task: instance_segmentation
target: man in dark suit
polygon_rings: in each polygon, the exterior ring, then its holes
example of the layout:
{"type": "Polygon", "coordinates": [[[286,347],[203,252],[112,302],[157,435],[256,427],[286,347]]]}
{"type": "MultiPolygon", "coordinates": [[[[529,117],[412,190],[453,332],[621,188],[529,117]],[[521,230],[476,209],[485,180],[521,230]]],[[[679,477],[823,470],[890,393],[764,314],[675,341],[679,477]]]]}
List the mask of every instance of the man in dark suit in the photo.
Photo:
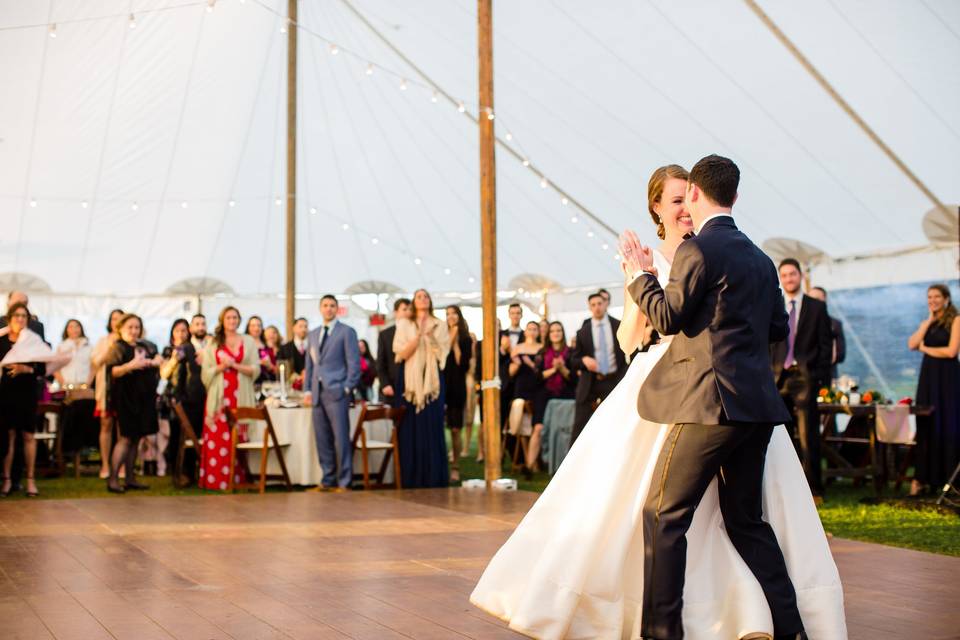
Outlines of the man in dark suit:
{"type": "Polygon", "coordinates": [[[515,346],[519,343],[524,341],[524,331],[521,325],[523,312],[522,307],[519,303],[511,303],[508,308],[508,314],[510,321],[510,325],[507,329],[502,331],[501,333],[510,337],[511,347],[515,346]]]}
{"type": "Polygon", "coordinates": [[[646,379],[638,396],[638,412],[645,420],[672,425],[657,462],[643,511],[645,558],[641,635],[646,638],[671,639],[684,637],[681,616],[686,556],[686,535],[695,510],[712,480],[717,477],[720,506],[727,534],[763,589],[771,612],[775,637],[804,637],[794,589],[774,533],[762,516],[762,483],[766,451],[774,426],[790,419],[770,375],[769,344],[787,336],[787,322],[775,268],[768,258],[738,229],[730,212],[737,196],[740,172],[732,160],[712,155],[699,161],[691,170],[684,202],[698,234],[678,246],[666,289],[660,287],[650,248],[642,246],[633,231],[621,235],[620,250],[627,273],[635,274],[627,290],[659,334],[676,336],[646,379]]]}
{"type": "Polygon", "coordinates": [[[779,276],[784,295],[785,306],[789,319],[789,336],[773,345],[770,350],[774,379],[788,409],[793,414],[792,429],[807,479],[814,496],[822,499],[823,491],[820,446],[820,424],[816,399],[820,387],[829,383],[833,346],[829,317],[824,303],[803,293],[801,288],[803,277],[799,262],[789,257],[779,264],[779,276]]]}
{"type": "Polygon", "coordinates": [[[305,366],[305,356],[307,347],[308,319],[300,317],[294,321],[292,329],[293,335],[291,340],[285,343],[279,348],[277,356],[278,362],[284,362],[289,366],[287,380],[293,384],[297,384],[302,379],[305,366]]]}
{"type": "MultiPolygon", "coordinates": [[[[831,327],[831,333],[833,341],[831,379],[835,379],[839,377],[838,370],[838,364],[845,362],[846,349],[845,336],[842,322],[838,319],[829,315],[829,305],[828,308],[828,315],[831,327]]],[[[825,289],[821,287],[813,287],[810,291],[808,295],[821,301],[827,304],[827,299],[828,295],[825,289]]]]}
{"type": "MultiPolygon", "coordinates": [[[[397,363],[393,349],[393,344],[396,332],[396,325],[394,324],[381,331],[378,337],[378,346],[376,360],[376,368],[380,383],[380,392],[381,400],[393,406],[398,406],[402,399],[396,394],[394,386],[400,374],[400,368],[397,363]]],[[[394,322],[401,318],[410,318],[411,300],[404,298],[400,298],[394,302],[394,322]]]]}
{"type": "Polygon", "coordinates": [[[588,298],[591,314],[576,335],[575,346],[570,356],[570,370],[579,373],[575,396],[575,416],[570,441],[571,447],[593,414],[595,402],[604,400],[622,378],[627,368],[626,360],[616,336],[620,321],[607,315],[607,303],[601,293],[592,293],[588,298]]]}

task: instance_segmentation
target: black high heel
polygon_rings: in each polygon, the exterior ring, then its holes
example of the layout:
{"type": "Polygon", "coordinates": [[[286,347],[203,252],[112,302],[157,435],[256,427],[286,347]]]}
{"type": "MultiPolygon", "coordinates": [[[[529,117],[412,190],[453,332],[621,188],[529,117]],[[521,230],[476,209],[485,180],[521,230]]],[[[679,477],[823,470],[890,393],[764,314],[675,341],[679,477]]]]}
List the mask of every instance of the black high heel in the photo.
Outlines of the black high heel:
{"type": "MultiPolygon", "coordinates": [[[[13,487],[11,482],[10,487],[5,490],[0,490],[0,497],[5,498],[9,496],[12,491],[13,487]]],[[[3,477],[3,484],[10,482],[10,477],[3,477]]]]}
{"type": "MultiPolygon", "coordinates": [[[[39,490],[32,491],[26,490],[25,494],[27,498],[35,498],[39,496],[39,490]]],[[[35,479],[28,477],[25,484],[28,486],[30,481],[33,480],[35,485],[35,479]]]]}

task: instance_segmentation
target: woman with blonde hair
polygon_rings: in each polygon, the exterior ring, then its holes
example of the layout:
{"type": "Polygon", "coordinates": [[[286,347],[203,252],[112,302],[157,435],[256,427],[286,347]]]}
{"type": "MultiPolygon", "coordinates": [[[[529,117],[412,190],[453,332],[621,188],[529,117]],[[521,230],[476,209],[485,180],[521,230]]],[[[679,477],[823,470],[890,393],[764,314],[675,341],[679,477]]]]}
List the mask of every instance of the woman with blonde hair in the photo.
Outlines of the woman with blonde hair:
{"type": "MultiPolygon", "coordinates": [[[[251,335],[239,334],[241,315],[235,307],[227,306],[220,312],[213,339],[205,348],[202,362],[201,377],[207,392],[202,440],[203,444],[197,486],[212,490],[226,490],[230,484],[229,460],[231,439],[229,426],[224,410],[243,406],[250,407],[256,406],[254,382],[260,373],[260,363],[257,345],[251,335]]],[[[239,469],[234,469],[234,483],[245,481],[239,469]]],[[[246,441],[245,426],[239,435],[242,441],[246,441]]]]}
{"type": "Polygon", "coordinates": [[[398,436],[399,452],[403,488],[447,486],[449,481],[444,426],[445,385],[443,372],[450,347],[450,339],[446,324],[435,317],[432,299],[426,290],[420,289],[414,294],[412,318],[398,318],[393,346],[396,361],[403,366],[398,392],[403,398],[406,411],[398,436]]]}

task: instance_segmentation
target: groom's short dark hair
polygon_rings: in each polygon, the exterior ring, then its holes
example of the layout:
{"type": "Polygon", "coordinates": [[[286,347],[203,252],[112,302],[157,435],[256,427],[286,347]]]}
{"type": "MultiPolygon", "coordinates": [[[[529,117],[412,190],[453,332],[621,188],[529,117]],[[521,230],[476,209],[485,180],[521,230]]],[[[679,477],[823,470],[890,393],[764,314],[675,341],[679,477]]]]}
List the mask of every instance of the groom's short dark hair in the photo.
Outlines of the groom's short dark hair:
{"type": "Polygon", "coordinates": [[[739,168],[733,161],[727,158],[713,154],[705,157],[698,161],[691,170],[689,176],[689,182],[696,185],[711,200],[722,207],[732,207],[736,198],[740,176],[739,168]]]}

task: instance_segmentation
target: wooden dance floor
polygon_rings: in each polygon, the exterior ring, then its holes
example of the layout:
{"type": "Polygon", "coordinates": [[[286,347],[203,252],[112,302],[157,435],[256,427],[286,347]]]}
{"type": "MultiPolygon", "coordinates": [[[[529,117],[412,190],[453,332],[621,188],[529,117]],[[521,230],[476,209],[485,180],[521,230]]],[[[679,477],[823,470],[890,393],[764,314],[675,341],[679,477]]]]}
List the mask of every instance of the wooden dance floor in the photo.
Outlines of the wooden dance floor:
{"type": "MultiPolygon", "coordinates": [[[[336,494],[288,494],[153,498],[129,497],[81,500],[0,502],[0,636],[6,640],[189,639],[388,639],[519,638],[501,622],[471,607],[466,599],[485,564],[537,496],[527,493],[498,493],[493,495],[454,489],[446,490],[336,494]]],[[[832,545],[844,582],[851,639],[914,638],[959,638],[960,559],[835,539],[832,545]]]]}

